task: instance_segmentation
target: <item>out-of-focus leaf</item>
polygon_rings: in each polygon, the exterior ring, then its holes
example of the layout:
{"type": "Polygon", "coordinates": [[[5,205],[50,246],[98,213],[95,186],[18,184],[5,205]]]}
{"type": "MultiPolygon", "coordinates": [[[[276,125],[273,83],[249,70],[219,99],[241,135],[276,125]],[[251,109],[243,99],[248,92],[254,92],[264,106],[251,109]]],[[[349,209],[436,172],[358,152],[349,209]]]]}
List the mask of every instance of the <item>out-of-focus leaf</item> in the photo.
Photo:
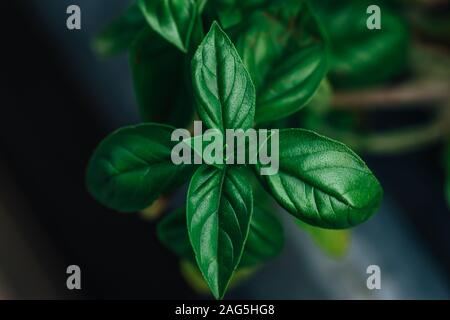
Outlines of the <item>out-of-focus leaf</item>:
{"type": "Polygon", "coordinates": [[[152,221],[160,217],[165,211],[167,207],[168,203],[168,198],[164,196],[160,196],[159,198],[154,201],[151,205],[144,209],[140,211],[140,215],[143,219],[147,220],[152,221]]]}
{"type": "Polygon", "coordinates": [[[326,74],[328,66],[328,54],[322,31],[306,2],[301,1],[294,7],[290,6],[288,12],[283,5],[273,7],[268,11],[256,13],[249,18],[243,32],[238,38],[236,46],[245,64],[251,75],[257,91],[256,112],[255,119],[256,123],[267,122],[283,118],[298,111],[310,101],[326,74]]]}
{"type": "Polygon", "coordinates": [[[367,25],[367,20],[369,16],[366,12],[369,5],[374,3],[367,1],[355,1],[345,0],[343,1],[311,1],[325,27],[331,41],[332,63],[330,76],[333,84],[342,87],[353,87],[376,84],[391,78],[404,71],[408,63],[408,52],[409,36],[407,27],[401,17],[387,6],[382,3],[377,4],[381,7],[381,30],[368,30],[367,25]]]}
{"type": "Polygon", "coordinates": [[[298,118],[299,127],[316,131],[316,132],[321,133],[322,127],[326,124],[328,116],[333,114],[333,110],[331,108],[331,104],[333,92],[330,83],[328,79],[324,79],[310,102],[308,103],[307,107],[303,109],[297,114],[298,118]]]}
{"type": "MultiPolygon", "coordinates": [[[[182,260],[180,263],[180,269],[183,276],[190,287],[198,293],[205,295],[210,294],[210,290],[201,273],[197,266],[193,263],[187,260],[182,260]]],[[[250,277],[256,270],[255,268],[238,268],[230,282],[229,288],[231,289],[237,286],[250,277]]]]}
{"type": "Polygon", "coordinates": [[[265,8],[271,4],[274,0],[211,0],[214,4],[214,8],[218,15],[221,25],[226,29],[236,25],[241,22],[248,15],[255,10],[265,8]]]}
{"type": "Polygon", "coordinates": [[[119,53],[128,49],[141,30],[145,28],[146,22],[144,17],[136,4],[133,4],[119,17],[110,23],[94,40],[93,45],[96,52],[102,56],[110,56],[119,53]]]}
{"type": "Polygon", "coordinates": [[[323,252],[329,256],[336,259],[344,257],[347,253],[350,245],[351,239],[351,230],[333,230],[314,227],[296,219],[296,223],[298,224],[300,228],[304,230],[309,234],[312,239],[323,252]]]}
{"type": "Polygon", "coordinates": [[[282,225],[277,217],[267,209],[255,203],[254,208],[253,217],[251,222],[250,229],[242,258],[239,267],[253,267],[261,264],[277,256],[282,250],[284,243],[284,237],[282,225]]]}
{"type": "Polygon", "coordinates": [[[143,30],[139,34],[131,47],[129,61],[133,77],[134,87],[141,117],[144,122],[155,122],[169,124],[178,127],[184,127],[192,120],[193,116],[194,103],[192,95],[189,91],[188,86],[188,61],[182,53],[168,43],[148,27],[143,30]]]}
{"type": "Polygon", "coordinates": [[[192,34],[196,24],[199,13],[199,4],[203,6],[202,2],[198,3],[194,0],[138,0],[138,4],[149,25],[159,34],[168,41],[184,52],[188,51],[192,34]]]}
{"type": "Polygon", "coordinates": [[[186,208],[183,206],[166,215],[157,226],[157,235],[160,242],[182,259],[191,261],[195,263],[195,256],[188,236],[186,216],[186,208]]]}
{"type": "Polygon", "coordinates": [[[325,113],[330,110],[331,103],[333,95],[333,91],[330,82],[325,78],[321,83],[318,89],[311,100],[308,104],[308,108],[313,109],[314,112],[319,113],[325,113]]]}

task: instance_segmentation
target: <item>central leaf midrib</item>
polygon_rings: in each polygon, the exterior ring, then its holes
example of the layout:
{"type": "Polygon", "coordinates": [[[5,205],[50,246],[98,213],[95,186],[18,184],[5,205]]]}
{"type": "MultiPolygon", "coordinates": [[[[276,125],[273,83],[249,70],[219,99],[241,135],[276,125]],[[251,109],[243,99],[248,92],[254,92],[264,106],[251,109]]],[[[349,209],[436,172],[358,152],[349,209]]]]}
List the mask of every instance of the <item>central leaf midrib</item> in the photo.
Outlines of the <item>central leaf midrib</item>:
{"type": "Polygon", "coordinates": [[[104,180],[104,184],[109,184],[112,180],[121,176],[137,173],[140,171],[146,170],[150,170],[152,166],[162,165],[167,164],[165,165],[170,165],[167,160],[168,159],[163,159],[159,161],[151,163],[146,166],[144,165],[136,167],[134,167],[130,169],[120,170],[116,168],[110,159],[106,158],[104,158],[106,162],[110,164],[110,165],[118,172],[107,176],[104,180]]]}
{"type": "Polygon", "coordinates": [[[219,52],[219,47],[218,43],[219,39],[218,38],[216,33],[214,36],[214,45],[215,49],[214,51],[216,63],[217,81],[218,98],[220,106],[220,115],[222,128],[221,129],[223,133],[226,127],[225,125],[224,114],[224,106],[222,103],[224,99],[223,98],[223,90],[224,90],[222,82],[222,76],[223,70],[219,52]]]}
{"type": "MultiPolygon", "coordinates": [[[[264,106],[274,102],[275,101],[285,99],[287,95],[288,96],[295,92],[299,91],[299,88],[303,86],[308,81],[317,74],[315,74],[315,71],[323,65],[321,59],[317,59],[319,60],[315,61],[315,65],[314,70],[305,77],[301,79],[301,81],[297,83],[293,86],[288,89],[283,91],[283,92],[273,96],[267,99],[265,94],[260,96],[264,96],[262,102],[260,99],[260,109],[261,107],[262,109],[261,104],[264,106]]],[[[271,79],[272,79],[274,71],[272,69],[272,71],[268,73],[267,77],[271,79]]],[[[270,88],[267,87],[263,87],[261,91],[264,92],[270,88]]],[[[272,81],[275,81],[279,79],[275,78],[276,79],[272,81]]]]}
{"type": "Polygon", "coordinates": [[[226,177],[227,171],[227,167],[223,167],[225,168],[221,170],[222,172],[221,180],[219,186],[219,193],[217,208],[215,212],[217,213],[217,228],[216,232],[217,236],[217,248],[216,255],[218,264],[218,268],[217,287],[220,295],[221,287],[220,279],[221,269],[222,264],[220,260],[219,262],[220,254],[219,256],[220,246],[220,228],[222,200],[222,197],[223,187],[226,177]]]}

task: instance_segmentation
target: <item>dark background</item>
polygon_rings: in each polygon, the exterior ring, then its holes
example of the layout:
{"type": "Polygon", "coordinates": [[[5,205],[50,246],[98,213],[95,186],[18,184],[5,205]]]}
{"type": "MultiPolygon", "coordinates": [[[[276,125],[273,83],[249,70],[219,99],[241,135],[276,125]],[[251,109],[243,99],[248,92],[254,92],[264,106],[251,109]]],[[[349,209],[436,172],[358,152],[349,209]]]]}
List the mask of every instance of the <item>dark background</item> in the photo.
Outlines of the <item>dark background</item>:
{"type": "MultiPolygon", "coordinates": [[[[55,270],[50,275],[51,288],[49,294],[64,292],[71,297],[77,297],[77,293],[66,291],[65,265],[76,264],[81,267],[83,280],[82,295],[91,298],[170,298],[193,297],[179,275],[177,260],[157,242],[155,235],[155,225],[145,222],[136,215],[121,215],[104,208],[93,200],[86,191],[84,183],[84,174],[87,161],[96,144],[108,133],[109,124],[92,112],[96,99],[85,92],[71,74],[67,66],[74,63],[63,56],[59,46],[45,32],[35,14],[25,2],[19,1],[2,2],[2,34],[0,136],[0,164],[2,197],[20,197],[20,203],[12,202],[10,209],[13,214],[19,207],[24,207],[25,215],[17,218],[19,224],[23,221],[30,225],[30,231],[23,235],[32,253],[42,262],[43,273],[48,274],[49,268],[55,270]],[[38,239],[33,240],[35,228],[43,233],[52,250],[52,256],[46,258],[38,239]]],[[[20,257],[13,251],[20,250],[14,243],[3,243],[1,247],[9,251],[0,255],[2,266],[11,264],[11,276],[18,278],[30,278],[28,282],[18,284],[17,290],[25,297],[39,297],[37,292],[29,292],[34,280],[27,274],[29,267],[24,257],[20,257]]]]}

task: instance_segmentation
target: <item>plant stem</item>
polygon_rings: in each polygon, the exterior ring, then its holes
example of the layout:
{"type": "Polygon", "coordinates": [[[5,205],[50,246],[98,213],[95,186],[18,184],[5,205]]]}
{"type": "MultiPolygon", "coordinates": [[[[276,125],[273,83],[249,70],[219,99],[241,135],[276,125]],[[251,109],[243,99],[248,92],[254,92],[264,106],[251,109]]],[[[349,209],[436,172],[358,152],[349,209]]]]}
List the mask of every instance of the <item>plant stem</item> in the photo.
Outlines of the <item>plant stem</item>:
{"type": "Polygon", "coordinates": [[[395,131],[380,133],[375,133],[364,135],[358,134],[348,131],[340,131],[330,127],[323,128],[322,132],[344,142],[350,146],[361,151],[373,154],[398,154],[419,149],[431,143],[436,142],[447,137],[450,133],[450,107],[438,113],[435,119],[429,124],[421,126],[417,126],[395,131]]]}
{"type": "Polygon", "coordinates": [[[413,105],[428,107],[422,103],[435,103],[444,102],[450,100],[450,83],[445,80],[430,80],[426,82],[412,83],[394,88],[388,88],[343,92],[337,92],[333,98],[332,104],[336,109],[343,110],[355,110],[405,108],[409,107],[413,105]]]}

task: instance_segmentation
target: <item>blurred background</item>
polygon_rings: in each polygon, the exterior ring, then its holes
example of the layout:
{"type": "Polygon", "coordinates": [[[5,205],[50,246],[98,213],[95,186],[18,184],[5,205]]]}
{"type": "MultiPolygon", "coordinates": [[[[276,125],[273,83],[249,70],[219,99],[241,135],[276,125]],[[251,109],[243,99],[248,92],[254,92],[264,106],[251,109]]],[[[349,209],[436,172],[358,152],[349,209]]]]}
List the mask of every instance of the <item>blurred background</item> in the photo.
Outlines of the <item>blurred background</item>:
{"type": "MultiPolygon", "coordinates": [[[[191,288],[181,274],[178,259],[157,241],[154,223],[141,214],[119,214],[96,203],[85,190],[84,177],[87,161],[100,140],[117,127],[140,122],[126,54],[110,59],[100,59],[91,48],[92,40],[105,24],[122,12],[130,2],[123,0],[18,0],[2,2],[0,101],[0,299],[180,299],[207,298],[191,288]],[[66,8],[72,4],[80,5],[82,12],[82,30],[70,32],[66,27],[66,8]],[[82,272],[82,290],[69,291],[66,287],[66,267],[73,264],[79,265],[82,272]]],[[[281,213],[285,223],[286,245],[282,255],[263,267],[252,277],[230,292],[226,298],[278,299],[450,299],[450,209],[445,197],[446,167],[450,166],[444,156],[444,146],[450,142],[449,59],[450,27],[448,1],[411,1],[411,11],[401,13],[408,26],[408,68],[381,84],[368,84],[361,88],[348,88],[338,83],[332,96],[334,109],[304,110],[300,126],[314,128],[349,144],[361,154],[384,186],[385,196],[381,209],[372,219],[352,231],[347,254],[337,259],[325,254],[307,234],[300,231],[287,214],[281,213]],[[368,290],[366,268],[370,265],[381,266],[382,290],[368,290]]]]}

